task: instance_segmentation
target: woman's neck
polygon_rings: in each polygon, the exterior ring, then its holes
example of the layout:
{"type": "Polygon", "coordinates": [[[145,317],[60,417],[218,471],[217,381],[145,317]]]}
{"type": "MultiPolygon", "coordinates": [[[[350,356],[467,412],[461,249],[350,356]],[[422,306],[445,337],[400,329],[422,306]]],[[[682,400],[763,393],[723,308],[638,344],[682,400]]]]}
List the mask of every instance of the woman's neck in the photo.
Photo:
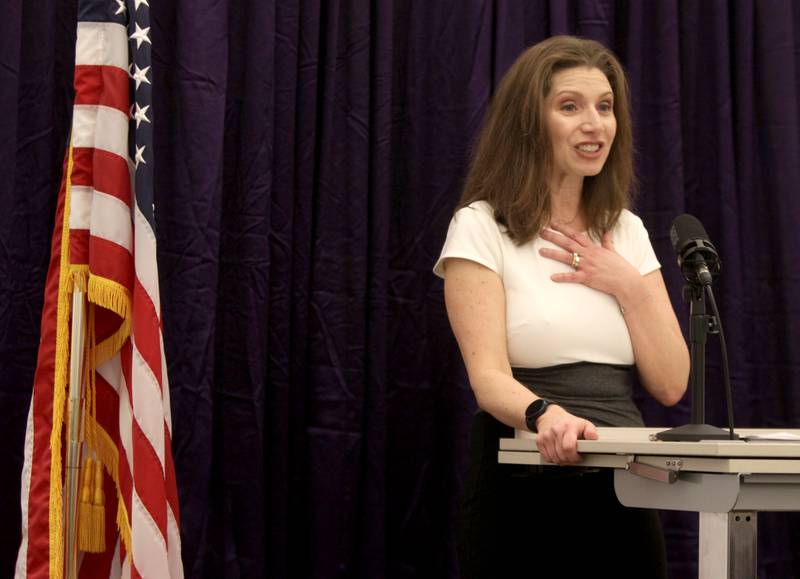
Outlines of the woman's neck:
{"type": "Polygon", "coordinates": [[[567,225],[581,231],[585,230],[582,206],[582,195],[583,177],[567,176],[557,179],[552,179],[550,188],[551,222],[567,225]]]}

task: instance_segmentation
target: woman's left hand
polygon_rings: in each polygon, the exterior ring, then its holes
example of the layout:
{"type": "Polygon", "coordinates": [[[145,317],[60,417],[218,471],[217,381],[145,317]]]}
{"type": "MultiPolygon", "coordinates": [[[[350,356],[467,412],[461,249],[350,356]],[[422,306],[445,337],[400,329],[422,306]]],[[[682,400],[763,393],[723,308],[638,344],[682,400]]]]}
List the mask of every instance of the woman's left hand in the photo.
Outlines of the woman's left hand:
{"type": "Polygon", "coordinates": [[[584,233],[580,233],[565,225],[555,224],[551,226],[558,233],[544,229],[539,235],[544,239],[562,248],[564,251],[548,248],[540,248],[539,253],[543,256],[576,267],[574,272],[552,274],[551,279],[556,282],[580,283],[589,287],[608,294],[620,300],[624,292],[628,292],[642,285],[642,276],[626,259],[616,252],[610,233],[606,233],[603,237],[601,245],[597,245],[584,233]],[[579,256],[577,265],[573,263],[574,253],[579,256]]]}

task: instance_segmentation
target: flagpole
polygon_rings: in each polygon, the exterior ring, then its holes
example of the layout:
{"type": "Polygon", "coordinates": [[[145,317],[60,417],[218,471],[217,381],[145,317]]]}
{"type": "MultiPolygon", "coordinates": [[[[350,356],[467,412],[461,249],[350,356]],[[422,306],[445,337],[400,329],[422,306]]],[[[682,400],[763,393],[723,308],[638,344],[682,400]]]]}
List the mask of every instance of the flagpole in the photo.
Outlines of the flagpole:
{"type": "Polygon", "coordinates": [[[81,452],[80,427],[84,347],[86,332],[86,324],[84,292],[75,287],[73,290],[70,350],[70,373],[68,407],[68,440],[64,489],[65,549],[66,579],[77,579],[77,515],[78,487],[81,452]]]}

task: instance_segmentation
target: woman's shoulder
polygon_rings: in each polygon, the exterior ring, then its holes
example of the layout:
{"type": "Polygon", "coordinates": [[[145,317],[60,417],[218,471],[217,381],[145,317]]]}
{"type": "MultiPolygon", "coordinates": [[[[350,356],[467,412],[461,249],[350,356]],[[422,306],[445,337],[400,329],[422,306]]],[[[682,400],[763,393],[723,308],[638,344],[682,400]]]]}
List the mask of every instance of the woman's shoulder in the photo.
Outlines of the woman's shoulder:
{"type": "Polygon", "coordinates": [[[501,232],[505,232],[505,227],[496,221],[494,209],[490,203],[484,200],[477,200],[457,210],[453,217],[453,224],[459,224],[464,223],[469,224],[473,223],[479,225],[483,228],[487,228],[501,232]]]}
{"type": "Polygon", "coordinates": [[[630,209],[625,208],[621,211],[619,219],[619,223],[625,226],[642,224],[641,218],[637,215],[630,209]]]}
{"type": "Polygon", "coordinates": [[[489,217],[494,221],[494,210],[490,203],[484,200],[477,200],[459,209],[455,214],[456,217],[473,214],[481,215],[489,217]]]}
{"type": "Polygon", "coordinates": [[[491,205],[484,201],[475,201],[457,210],[451,220],[444,246],[438,261],[434,267],[434,273],[440,277],[444,277],[444,263],[447,258],[460,258],[476,262],[502,275],[503,267],[503,248],[504,242],[498,225],[494,219],[491,205]]]}
{"type": "Polygon", "coordinates": [[[634,232],[645,228],[642,219],[632,211],[626,208],[621,211],[621,212],[616,224],[615,225],[615,229],[620,233],[625,233],[634,232]]]}

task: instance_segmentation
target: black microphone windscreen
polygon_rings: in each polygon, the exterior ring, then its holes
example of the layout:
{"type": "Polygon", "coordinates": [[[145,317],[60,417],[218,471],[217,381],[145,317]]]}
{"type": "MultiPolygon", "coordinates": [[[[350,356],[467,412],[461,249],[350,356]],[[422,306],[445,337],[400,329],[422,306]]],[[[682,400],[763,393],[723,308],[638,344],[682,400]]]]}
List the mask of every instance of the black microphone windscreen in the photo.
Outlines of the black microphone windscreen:
{"type": "Polygon", "coordinates": [[[695,217],[689,214],[682,214],[675,218],[670,229],[670,239],[674,250],[679,254],[685,245],[692,240],[698,240],[709,241],[709,236],[700,221],[695,217]]]}

